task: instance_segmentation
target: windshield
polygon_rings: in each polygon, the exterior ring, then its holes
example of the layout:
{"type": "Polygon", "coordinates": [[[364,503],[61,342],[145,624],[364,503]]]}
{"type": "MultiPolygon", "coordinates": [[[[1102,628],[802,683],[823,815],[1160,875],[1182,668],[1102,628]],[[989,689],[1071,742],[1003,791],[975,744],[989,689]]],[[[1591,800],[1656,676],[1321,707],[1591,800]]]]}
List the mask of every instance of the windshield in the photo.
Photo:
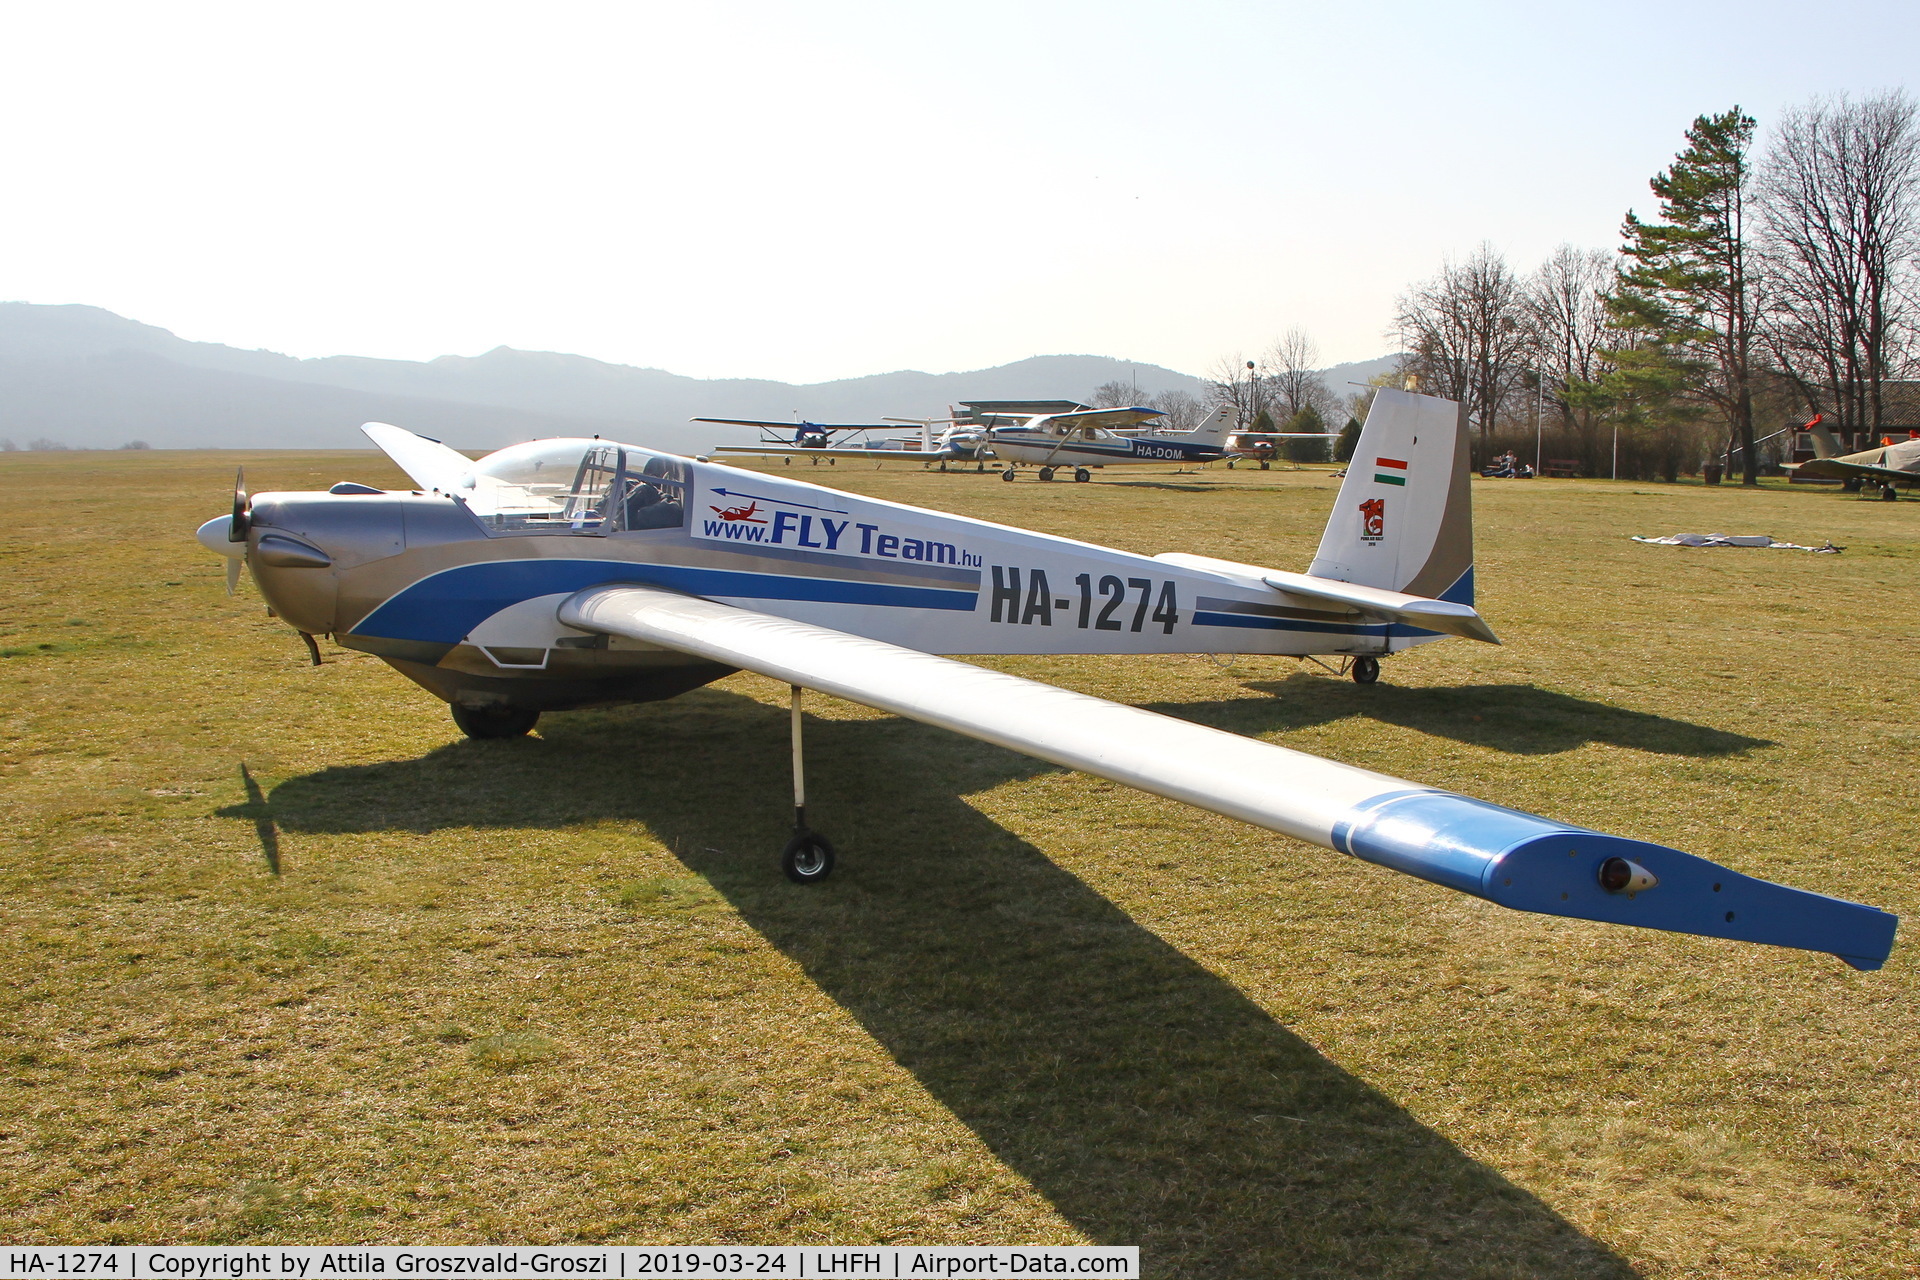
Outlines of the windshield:
{"type": "Polygon", "coordinates": [[[461,483],[460,496],[490,530],[498,533],[603,534],[620,531],[679,527],[684,523],[686,468],[680,459],[616,442],[558,438],[505,448],[478,460],[461,483]]]}

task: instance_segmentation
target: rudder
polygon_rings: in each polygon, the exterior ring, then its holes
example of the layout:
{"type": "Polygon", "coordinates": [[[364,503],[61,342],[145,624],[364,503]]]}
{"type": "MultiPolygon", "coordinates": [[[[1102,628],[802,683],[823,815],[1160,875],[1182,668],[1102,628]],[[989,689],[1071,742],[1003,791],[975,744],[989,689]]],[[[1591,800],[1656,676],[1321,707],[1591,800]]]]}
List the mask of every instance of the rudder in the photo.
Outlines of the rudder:
{"type": "Polygon", "coordinates": [[[1308,572],[1314,576],[1471,605],[1473,601],[1471,492],[1466,425],[1461,406],[1452,401],[1383,388],[1376,393],[1318,550],[1308,572]]]}

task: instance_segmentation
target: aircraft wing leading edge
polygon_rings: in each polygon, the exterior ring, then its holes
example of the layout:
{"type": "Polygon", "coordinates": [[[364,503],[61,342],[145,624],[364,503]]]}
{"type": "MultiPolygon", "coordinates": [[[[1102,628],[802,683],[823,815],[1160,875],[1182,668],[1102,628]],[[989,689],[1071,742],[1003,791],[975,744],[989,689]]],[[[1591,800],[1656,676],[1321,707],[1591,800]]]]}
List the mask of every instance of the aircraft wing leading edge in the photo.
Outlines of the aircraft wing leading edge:
{"type": "Polygon", "coordinates": [[[587,588],[563,601],[558,616],[566,626],[638,640],[721,662],[920,721],[1327,847],[1515,909],[1832,953],[1857,969],[1879,969],[1890,952],[1898,918],[1878,909],[1755,879],[1666,846],[1594,832],[1200,725],[885,642],[648,587],[612,585],[587,588]],[[1602,869],[1623,859],[1635,873],[1623,892],[1602,887],[1602,869]]]}

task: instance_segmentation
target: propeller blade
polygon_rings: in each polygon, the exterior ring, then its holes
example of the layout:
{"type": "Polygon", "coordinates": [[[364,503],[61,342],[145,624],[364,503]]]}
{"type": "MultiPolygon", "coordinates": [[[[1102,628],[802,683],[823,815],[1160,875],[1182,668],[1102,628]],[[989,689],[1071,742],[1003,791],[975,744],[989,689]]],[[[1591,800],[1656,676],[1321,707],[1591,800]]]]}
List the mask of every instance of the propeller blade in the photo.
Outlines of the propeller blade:
{"type": "Polygon", "coordinates": [[[236,592],[241,573],[242,557],[229,557],[226,572],[226,592],[227,596],[233,596],[236,592]]]}
{"type": "Polygon", "coordinates": [[[236,470],[232,516],[228,536],[230,541],[238,543],[246,541],[250,522],[250,498],[245,487],[243,467],[236,470]]]}

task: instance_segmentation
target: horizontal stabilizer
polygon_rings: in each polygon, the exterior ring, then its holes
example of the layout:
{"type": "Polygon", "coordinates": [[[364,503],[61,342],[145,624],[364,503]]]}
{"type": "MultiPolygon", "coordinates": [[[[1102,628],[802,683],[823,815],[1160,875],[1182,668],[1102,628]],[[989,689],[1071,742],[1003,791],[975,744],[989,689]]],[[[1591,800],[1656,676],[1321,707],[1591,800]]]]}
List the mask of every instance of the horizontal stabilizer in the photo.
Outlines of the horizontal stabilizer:
{"type": "Polygon", "coordinates": [[[1165,553],[1154,558],[1185,567],[1255,579],[1276,590],[1315,604],[1331,605],[1358,613],[1369,620],[1393,622],[1499,645],[1501,641],[1472,606],[1304,574],[1264,568],[1185,553],[1165,553]]]}
{"type": "Polygon", "coordinates": [[[946,658],[813,625],[647,587],[598,585],[578,592],[559,605],[558,620],[568,627],[638,640],[751,671],[937,726],[1349,854],[1516,909],[1828,952],[1859,968],[1879,968],[1890,952],[1897,919],[1877,909],[1748,878],[1677,850],[1593,832],[1252,739],[946,658]]]}

